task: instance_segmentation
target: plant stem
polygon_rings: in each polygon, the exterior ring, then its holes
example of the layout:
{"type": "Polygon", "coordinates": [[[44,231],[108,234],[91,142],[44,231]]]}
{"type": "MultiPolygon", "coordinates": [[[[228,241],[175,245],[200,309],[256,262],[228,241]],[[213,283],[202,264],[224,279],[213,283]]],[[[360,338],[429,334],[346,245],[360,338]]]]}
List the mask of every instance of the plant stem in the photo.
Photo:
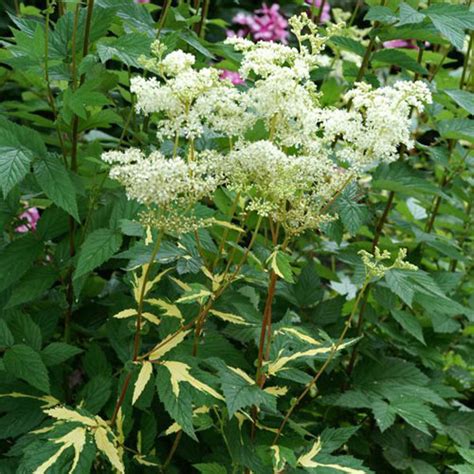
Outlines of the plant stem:
{"type": "MultiPolygon", "coordinates": [[[[161,243],[163,238],[164,232],[160,231],[148,263],[144,267],[144,271],[137,304],[137,316],[136,325],[133,348],[133,362],[137,362],[139,360],[139,356],[141,333],[141,328],[144,300],[151,269],[161,246],[161,243]]],[[[117,416],[125,398],[130,383],[132,372],[129,372],[126,376],[118,399],[114,409],[110,424],[113,426],[116,420],[117,416]]]]}
{"type": "Polygon", "coordinates": [[[172,1],[173,0],[165,0],[161,12],[157,28],[157,37],[161,36],[160,35],[166,20],[172,1]]]}
{"type": "MultiPolygon", "coordinates": [[[[73,278],[73,264],[72,263],[68,272],[67,281],[66,298],[68,305],[65,316],[64,329],[64,338],[66,343],[70,340],[70,329],[73,310],[74,299],[73,278]]],[[[75,10],[73,23],[73,27],[71,43],[72,52],[71,71],[71,89],[74,91],[77,85],[76,46],[78,23],[80,8],[80,4],[77,4],[75,10]]],[[[75,256],[75,222],[72,216],[69,216],[68,222],[69,228],[69,255],[71,259],[75,256]]],[[[76,139],[74,130],[75,128],[74,121],[76,117],[74,117],[72,131],[72,142],[71,161],[70,165],[72,171],[77,171],[74,167],[75,163],[75,158],[74,148],[76,139]]]]}
{"type": "Polygon", "coordinates": [[[315,23],[318,24],[320,23],[321,18],[324,8],[326,4],[326,0],[322,0],[317,14],[315,19],[315,23]]]}
{"type": "MultiPolygon", "coordinates": [[[[369,41],[369,43],[366,50],[360,67],[355,82],[360,82],[363,78],[366,70],[370,62],[371,55],[376,43],[376,38],[374,34],[369,41]]],[[[380,23],[375,21],[373,30],[380,26],[380,23]]],[[[380,6],[385,6],[386,0],[380,0],[380,6]]]]}
{"type": "Polygon", "coordinates": [[[197,33],[199,37],[203,38],[205,37],[205,33],[206,25],[205,25],[209,10],[210,2],[210,0],[203,0],[201,19],[198,25],[197,33]]]}
{"type": "Polygon", "coordinates": [[[337,342],[333,347],[328,357],[322,366],[313,378],[307,385],[295,402],[288,410],[273,440],[272,444],[275,445],[280,437],[285,426],[295,409],[307,394],[311,388],[311,387],[315,385],[325,370],[333,359],[335,355],[342,343],[345,337],[358,308],[360,302],[366,290],[369,283],[366,279],[356,299],[352,310],[349,317],[344,326],[344,328],[339,337],[337,342]]]}

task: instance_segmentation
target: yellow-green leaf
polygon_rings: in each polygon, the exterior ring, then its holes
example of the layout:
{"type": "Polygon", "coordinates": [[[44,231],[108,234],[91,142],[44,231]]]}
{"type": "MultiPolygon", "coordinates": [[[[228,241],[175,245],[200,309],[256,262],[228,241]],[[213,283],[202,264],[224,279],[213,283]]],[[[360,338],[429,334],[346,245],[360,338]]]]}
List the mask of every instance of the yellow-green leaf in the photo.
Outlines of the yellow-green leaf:
{"type": "Polygon", "coordinates": [[[119,319],[123,319],[135,316],[137,315],[137,310],[135,309],[125,309],[114,315],[113,317],[119,319]]]}
{"type": "Polygon", "coordinates": [[[224,398],[216,391],[211,387],[195,378],[190,373],[191,367],[184,363],[176,361],[166,361],[161,364],[166,367],[170,373],[171,377],[171,384],[174,395],[179,398],[180,389],[179,384],[183,382],[187,382],[194,388],[200,391],[207,393],[217,399],[224,401],[224,398]]]}
{"type": "Polygon", "coordinates": [[[190,331],[191,330],[181,331],[178,333],[174,333],[165,338],[161,343],[157,345],[155,350],[150,354],[149,359],[154,360],[160,359],[162,356],[182,342],[190,331]]]}
{"type": "Polygon", "coordinates": [[[151,313],[147,312],[143,312],[145,313],[142,313],[142,317],[146,320],[153,324],[158,325],[161,323],[160,319],[151,313]]]}
{"type": "Polygon", "coordinates": [[[86,442],[86,429],[82,427],[77,427],[65,435],[60,438],[51,440],[56,444],[61,444],[61,446],[57,452],[35,470],[33,474],[45,474],[56,462],[60,457],[64,451],[71,447],[74,447],[74,456],[72,465],[68,472],[71,473],[75,470],[78,464],[80,456],[86,442]]]}
{"type": "Polygon", "coordinates": [[[209,312],[213,315],[227,322],[228,322],[241,325],[249,325],[249,323],[242,317],[231,313],[223,312],[212,309],[209,312]]]}
{"type": "Polygon", "coordinates": [[[149,304],[157,306],[163,310],[164,310],[164,316],[174,317],[181,321],[185,320],[181,312],[177,306],[173,304],[169,303],[162,299],[152,299],[145,300],[149,304]]]}
{"type": "Polygon", "coordinates": [[[102,427],[98,427],[94,434],[95,442],[97,447],[107,458],[110,462],[113,467],[121,474],[125,474],[125,469],[117,447],[110,441],[107,430],[102,427]]]}
{"type": "Polygon", "coordinates": [[[136,402],[145,388],[153,373],[153,368],[152,364],[148,361],[144,361],[141,368],[137,379],[135,383],[133,395],[132,400],[132,406],[136,402]]]}

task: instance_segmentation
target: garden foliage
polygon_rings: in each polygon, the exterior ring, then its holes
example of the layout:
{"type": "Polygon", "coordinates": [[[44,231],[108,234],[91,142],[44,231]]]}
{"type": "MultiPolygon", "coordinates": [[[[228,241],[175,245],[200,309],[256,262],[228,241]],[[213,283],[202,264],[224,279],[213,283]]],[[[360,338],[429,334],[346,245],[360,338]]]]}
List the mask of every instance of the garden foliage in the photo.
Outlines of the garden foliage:
{"type": "Polygon", "coordinates": [[[107,472],[294,473],[474,473],[473,349],[474,299],[472,228],[474,138],[473,9],[470,1],[283,1],[272,6],[226,0],[135,2],[131,0],[8,1],[2,8],[0,72],[0,473],[30,474],[107,472]]]}

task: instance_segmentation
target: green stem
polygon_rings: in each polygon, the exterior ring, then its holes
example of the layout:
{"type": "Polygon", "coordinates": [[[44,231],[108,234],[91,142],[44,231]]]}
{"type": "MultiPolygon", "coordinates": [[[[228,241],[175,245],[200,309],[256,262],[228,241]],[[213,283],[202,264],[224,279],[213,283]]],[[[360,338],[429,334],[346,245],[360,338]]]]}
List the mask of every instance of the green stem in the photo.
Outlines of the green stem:
{"type": "Polygon", "coordinates": [[[165,0],[165,2],[162,8],[157,28],[157,37],[161,36],[160,35],[166,20],[172,1],[173,0],[165,0]]]}
{"type": "Polygon", "coordinates": [[[209,12],[210,0],[203,0],[203,4],[202,8],[201,19],[198,25],[198,28],[197,33],[199,37],[204,38],[205,37],[206,21],[209,12]]]}
{"type": "Polygon", "coordinates": [[[310,390],[317,382],[321,376],[333,359],[339,348],[342,344],[345,337],[348,331],[352,321],[356,313],[361,300],[367,288],[369,281],[366,279],[356,299],[352,310],[349,317],[344,326],[344,328],[339,337],[337,342],[333,347],[328,357],[322,366],[297,399],[288,410],[273,440],[272,444],[275,445],[280,437],[285,426],[296,408],[310,390]]]}
{"type": "MultiPolygon", "coordinates": [[[[139,359],[139,355],[141,334],[141,328],[144,300],[146,289],[150,274],[151,269],[161,246],[161,243],[163,238],[164,232],[160,231],[148,263],[145,267],[137,305],[137,316],[133,348],[133,361],[135,362],[139,359]]],[[[132,372],[129,372],[126,376],[118,399],[114,409],[110,424],[113,426],[116,420],[120,409],[123,403],[130,383],[132,372]]]]}

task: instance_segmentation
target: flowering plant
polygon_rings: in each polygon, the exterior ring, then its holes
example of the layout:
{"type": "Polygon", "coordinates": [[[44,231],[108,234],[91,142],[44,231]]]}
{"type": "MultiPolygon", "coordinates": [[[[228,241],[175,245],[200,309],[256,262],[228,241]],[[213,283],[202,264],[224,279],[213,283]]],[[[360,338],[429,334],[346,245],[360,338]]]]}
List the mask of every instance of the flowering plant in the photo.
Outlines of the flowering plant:
{"type": "Polygon", "coordinates": [[[5,97],[0,114],[0,472],[85,474],[91,472],[311,473],[434,472],[471,472],[473,434],[470,408],[473,310],[471,268],[472,94],[469,90],[474,19],[469,7],[448,2],[414,6],[416,2],[359,2],[345,12],[333,0],[290,1],[268,4],[198,1],[87,0],[86,4],[47,0],[44,10],[18,3],[0,60],[0,88],[5,97]]]}

